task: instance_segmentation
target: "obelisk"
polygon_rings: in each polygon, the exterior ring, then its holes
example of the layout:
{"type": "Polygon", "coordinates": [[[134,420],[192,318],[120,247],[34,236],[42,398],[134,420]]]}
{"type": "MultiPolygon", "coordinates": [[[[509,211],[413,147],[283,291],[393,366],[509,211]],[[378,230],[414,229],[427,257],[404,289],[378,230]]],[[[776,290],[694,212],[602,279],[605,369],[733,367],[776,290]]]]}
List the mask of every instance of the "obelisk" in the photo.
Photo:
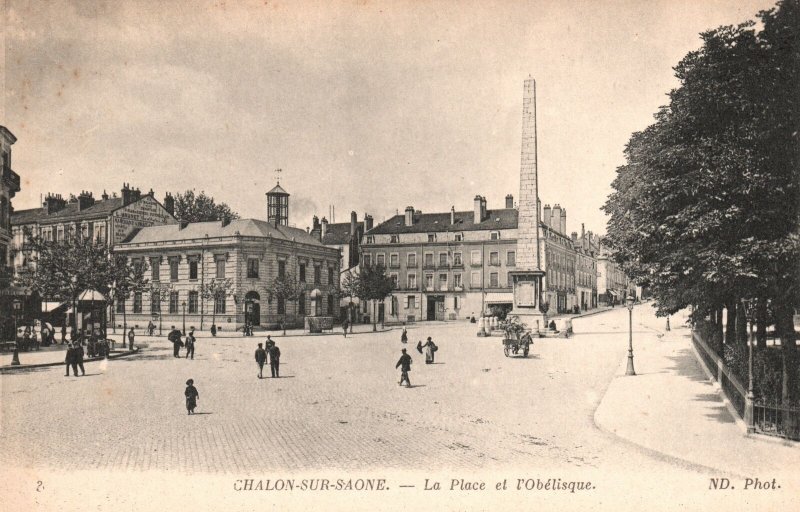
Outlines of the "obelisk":
{"type": "Polygon", "coordinates": [[[545,315],[540,310],[541,285],[544,273],[541,269],[539,243],[538,173],[537,149],[536,104],[535,79],[527,78],[524,83],[522,117],[522,127],[520,185],[518,209],[518,226],[516,270],[511,273],[513,278],[513,310],[511,314],[519,316],[521,321],[526,324],[528,329],[535,331],[545,330],[545,315]]]}

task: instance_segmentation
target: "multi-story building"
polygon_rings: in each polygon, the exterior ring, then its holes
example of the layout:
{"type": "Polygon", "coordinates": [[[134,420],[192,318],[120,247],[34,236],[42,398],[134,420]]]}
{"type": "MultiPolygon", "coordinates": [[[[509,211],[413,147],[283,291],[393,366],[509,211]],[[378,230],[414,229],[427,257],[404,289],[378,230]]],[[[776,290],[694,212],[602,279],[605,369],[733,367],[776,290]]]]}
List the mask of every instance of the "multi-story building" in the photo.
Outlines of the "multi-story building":
{"type": "Polygon", "coordinates": [[[611,257],[611,251],[607,246],[603,244],[601,239],[599,245],[599,252],[597,258],[597,265],[598,273],[597,282],[598,300],[599,304],[611,306],[624,303],[630,281],[618,265],[611,257]]]}
{"type": "Polygon", "coordinates": [[[598,304],[597,279],[597,258],[599,251],[598,239],[591,231],[586,232],[582,223],[580,239],[575,231],[572,234],[573,245],[576,251],[576,293],[579,307],[583,311],[596,308],[598,304]]]}
{"type": "Polygon", "coordinates": [[[510,307],[513,302],[511,272],[516,266],[517,211],[513,206],[513,197],[506,197],[506,208],[489,210],[485,198],[476,195],[473,210],[456,212],[454,206],[450,212],[424,214],[410,206],[406,208],[404,215],[396,215],[367,232],[362,246],[362,265],[383,265],[396,284],[396,292],[377,307],[378,320],[395,321],[440,320],[462,318],[479,315],[491,304],[502,304],[510,307]]]}
{"type": "Polygon", "coordinates": [[[142,228],[129,239],[115,247],[115,253],[126,255],[132,261],[146,264],[150,288],[116,304],[117,324],[121,326],[123,315],[128,325],[142,328],[150,322],[207,329],[214,323],[223,331],[239,329],[247,322],[255,326],[273,327],[284,321],[289,326],[300,326],[306,316],[336,315],[338,311],[338,296],[340,254],[337,248],[324,246],[316,236],[288,225],[288,194],[278,185],[268,193],[268,220],[244,219],[165,225],[142,228]],[[272,285],[276,277],[288,275],[305,289],[294,302],[273,296],[272,285]],[[228,291],[209,297],[203,291],[214,281],[229,284],[228,291]]]}
{"type": "Polygon", "coordinates": [[[5,126],[0,126],[0,154],[2,158],[0,173],[0,277],[3,281],[0,285],[9,286],[9,273],[7,269],[11,264],[10,256],[12,247],[11,243],[12,239],[11,216],[12,211],[11,200],[20,189],[20,177],[11,169],[11,146],[16,142],[16,138],[5,126]]]}
{"type": "Polygon", "coordinates": [[[571,312],[577,303],[576,286],[576,265],[577,255],[572,240],[566,233],[566,209],[557,204],[552,208],[546,204],[543,209],[541,233],[540,237],[544,240],[544,277],[542,301],[548,304],[548,314],[553,314],[571,312]]]}

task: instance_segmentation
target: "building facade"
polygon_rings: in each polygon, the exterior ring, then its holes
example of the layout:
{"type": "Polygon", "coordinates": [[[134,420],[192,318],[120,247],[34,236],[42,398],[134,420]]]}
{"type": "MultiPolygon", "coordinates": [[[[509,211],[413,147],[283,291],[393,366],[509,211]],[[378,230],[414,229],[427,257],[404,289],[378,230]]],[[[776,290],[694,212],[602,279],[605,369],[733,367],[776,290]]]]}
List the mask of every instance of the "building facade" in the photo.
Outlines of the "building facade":
{"type": "Polygon", "coordinates": [[[10,201],[20,189],[20,177],[12,169],[11,165],[12,145],[16,142],[16,138],[5,126],[0,126],[0,155],[2,159],[0,171],[0,277],[3,281],[0,285],[8,286],[10,274],[8,268],[11,264],[12,240],[12,232],[11,217],[13,209],[10,201]]]}
{"type": "Polygon", "coordinates": [[[629,280],[617,263],[611,257],[612,254],[609,248],[603,244],[601,239],[599,246],[599,253],[597,259],[598,276],[597,281],[598,301],[600,305],[612,306],[624,303],[627,293],[629,285],[629,280]]]}
{"type": "Polygon", "coordinates": [[[335,316],[338,312],[339,250],[322,244],[318,238],[303,230],[288,226],[288,195],[281,189],[279,198],[269,202],[271,222],[255,219],[243,219],[155,226],[141,229],[127,241],[116,246],[115,253],[125,255],[131,261],[145,265],[150,283],[147,289],[116,303],[116,325],[144,328],[151,322],[164,328],[190,326],[207,331],[213,323],[223,332],[241,329],[245,324],[273,328],[284,322],[289,326],[301,326],[306,316],[335,316]],[[303,290],[296,300],[285,300],[273,296],[272,286],[277,276],[291,276],[303,290]],[[215,296],[207,291],[212,282],[226,287],[215,296]]]}

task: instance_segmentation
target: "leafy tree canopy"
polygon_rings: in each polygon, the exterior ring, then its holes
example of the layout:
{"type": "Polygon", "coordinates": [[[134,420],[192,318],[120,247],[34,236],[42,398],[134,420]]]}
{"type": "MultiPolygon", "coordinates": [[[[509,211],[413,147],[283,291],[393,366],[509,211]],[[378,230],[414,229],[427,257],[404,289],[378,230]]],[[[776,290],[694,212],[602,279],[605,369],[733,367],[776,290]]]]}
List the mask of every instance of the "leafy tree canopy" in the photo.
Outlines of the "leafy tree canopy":
{"type": "Polygon", "coordinates": [[[174,216],[178,219],[189,222],[199,222],[220,220],[223,218],[236,219],[240,216],[226,204],[222,203],[217,204],[213,198],[207,195],[202,191],[196,195],[194,190],[188,190],[182,193],[174,193],[175,205],[175,209],[174,216]]]}

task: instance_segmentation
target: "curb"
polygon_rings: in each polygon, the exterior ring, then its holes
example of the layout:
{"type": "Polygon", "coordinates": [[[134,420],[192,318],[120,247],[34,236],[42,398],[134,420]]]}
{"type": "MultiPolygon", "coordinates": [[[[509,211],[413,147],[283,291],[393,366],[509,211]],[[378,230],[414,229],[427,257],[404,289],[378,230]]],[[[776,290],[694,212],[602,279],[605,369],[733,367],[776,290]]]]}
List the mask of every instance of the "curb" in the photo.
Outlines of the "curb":
{"type": "MultiPolygon", "coordinates": [[[[39,368],[59,366],[66,364],[65,362],[56,362],[52,363],[28,364],[10,366],[12,365],[0,366],[0,374],[5,373],[13,373],[17,371],[34,368],[39,368]]],[[[108,360],[120,358],[139,353],[140,348],[136,348],[135,350],[122,352],[112,353],[109,355],[108,360]]],[[[84,358],[84,363],[106,360],[103,357],[84,358]]]]}

